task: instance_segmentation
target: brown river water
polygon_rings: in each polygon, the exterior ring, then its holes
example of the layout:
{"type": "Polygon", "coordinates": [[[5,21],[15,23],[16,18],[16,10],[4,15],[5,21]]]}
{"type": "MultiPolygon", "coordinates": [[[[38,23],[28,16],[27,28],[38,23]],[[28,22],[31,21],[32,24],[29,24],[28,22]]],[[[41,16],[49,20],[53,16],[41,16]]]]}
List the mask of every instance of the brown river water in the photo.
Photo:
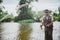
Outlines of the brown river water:
{"type": "MultiPolygon", "coordinates": [[[[0,40],[44,40],[44,27],[43,27],[42,31],[40,27],[41,23],[17,23],[11,22],[9,23],[1,23],[0,26],[0,40]]],[[[60,22],[54,22],[53,26],[54,24],[53,33],[53,40],[60,40],[60,22]]]]}

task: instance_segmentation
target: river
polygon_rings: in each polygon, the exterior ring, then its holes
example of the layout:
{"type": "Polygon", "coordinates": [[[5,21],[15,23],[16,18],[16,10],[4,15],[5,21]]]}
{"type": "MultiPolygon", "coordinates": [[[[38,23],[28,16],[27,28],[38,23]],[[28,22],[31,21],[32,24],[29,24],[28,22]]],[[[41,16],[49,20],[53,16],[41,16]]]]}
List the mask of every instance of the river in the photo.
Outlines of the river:
{"type": "MultiPolygon", "coordinates": [[[[44,40],[44,27],[43,27],[42,31],[40,27],[41,23],[24,23],[20,24],[22,23],[16,23],[12,22],[8,23],[10,22],[6,23],[1,23],[0,26],[0,39],[3,40],[44,40]]],[[[54,25],[53,32],[53,40],[60,40],[60,22],[54,22],[53,25],[54,25]]]]}

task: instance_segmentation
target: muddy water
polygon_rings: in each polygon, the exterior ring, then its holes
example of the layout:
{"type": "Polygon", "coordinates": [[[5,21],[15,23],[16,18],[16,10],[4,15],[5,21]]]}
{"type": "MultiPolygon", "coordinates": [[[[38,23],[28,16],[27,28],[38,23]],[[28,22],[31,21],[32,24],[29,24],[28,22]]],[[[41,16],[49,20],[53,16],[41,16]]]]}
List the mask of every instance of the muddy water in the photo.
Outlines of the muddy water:
{"type": "MultiPolygon", "coordinates": [[[[0,39],[3,40],[44,40],[44,26],[43,29],[41,31],[40,24],[42,23],[25,23],[27,24],[23,23],[24,24],[18,23],[4,23],[0,24],[0,39]]],[[[53,40],[60,40],[60,22],[54,22],[54,26],[53,30],[54,28],[53,33],[53,40]]]]}

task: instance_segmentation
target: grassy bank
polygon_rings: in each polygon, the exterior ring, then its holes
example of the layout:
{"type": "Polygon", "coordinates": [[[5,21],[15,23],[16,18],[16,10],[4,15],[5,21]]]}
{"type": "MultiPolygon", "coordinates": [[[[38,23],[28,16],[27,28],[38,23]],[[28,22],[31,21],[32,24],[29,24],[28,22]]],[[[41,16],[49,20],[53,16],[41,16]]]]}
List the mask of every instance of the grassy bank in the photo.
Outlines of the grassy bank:
{"type": "Polygon", "coordinates": [[[30,19],[26,20],[17,21],[20,23],[33,23],[37,21],[30,19]]]}

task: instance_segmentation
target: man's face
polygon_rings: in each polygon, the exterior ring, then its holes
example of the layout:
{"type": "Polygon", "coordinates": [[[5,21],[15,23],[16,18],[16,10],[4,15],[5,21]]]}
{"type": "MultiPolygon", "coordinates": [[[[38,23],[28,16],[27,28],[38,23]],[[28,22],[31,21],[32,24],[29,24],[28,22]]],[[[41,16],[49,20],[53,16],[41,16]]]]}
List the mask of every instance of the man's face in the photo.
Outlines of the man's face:
{"type": "Polygon", "coordinates": [[[45,16],[49,16],[49,13],[47,12],[45,12],[45,16]]]}

